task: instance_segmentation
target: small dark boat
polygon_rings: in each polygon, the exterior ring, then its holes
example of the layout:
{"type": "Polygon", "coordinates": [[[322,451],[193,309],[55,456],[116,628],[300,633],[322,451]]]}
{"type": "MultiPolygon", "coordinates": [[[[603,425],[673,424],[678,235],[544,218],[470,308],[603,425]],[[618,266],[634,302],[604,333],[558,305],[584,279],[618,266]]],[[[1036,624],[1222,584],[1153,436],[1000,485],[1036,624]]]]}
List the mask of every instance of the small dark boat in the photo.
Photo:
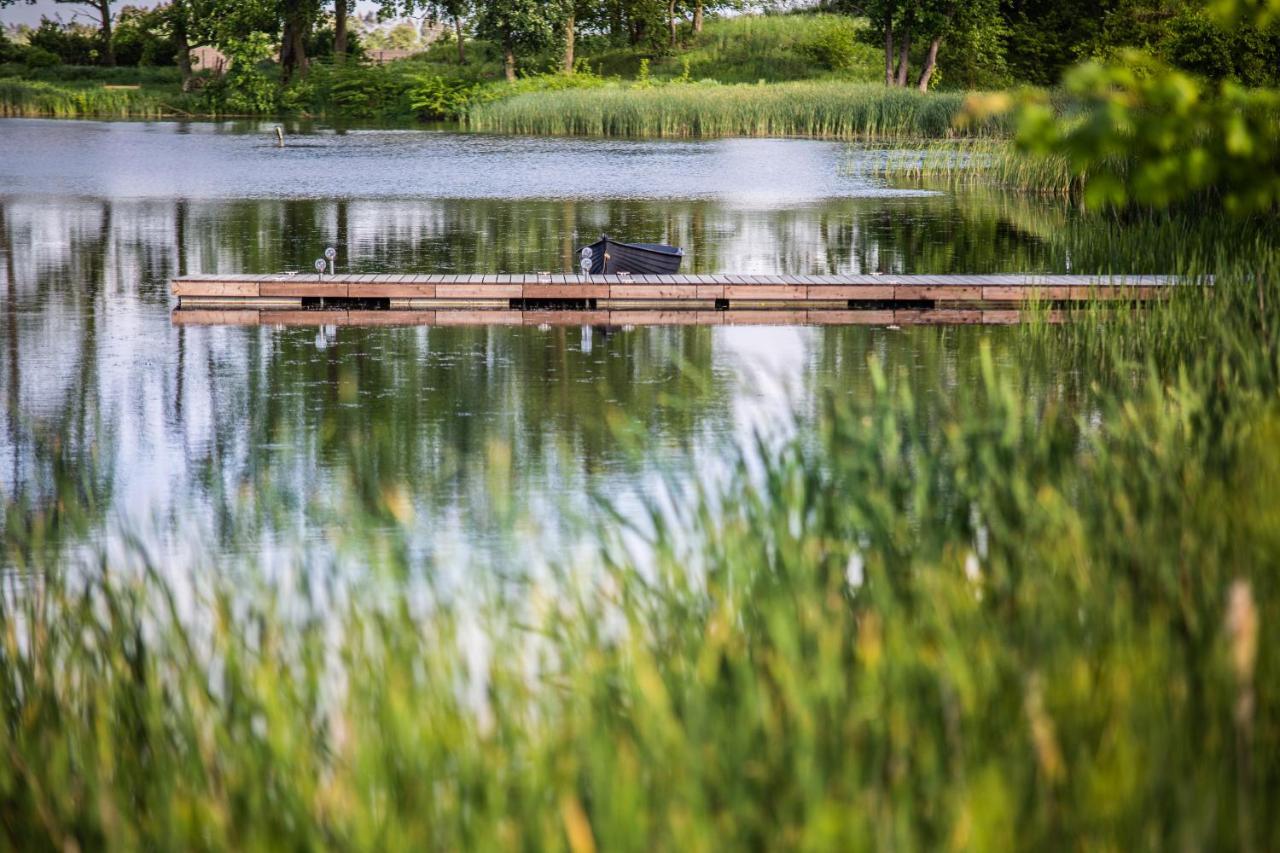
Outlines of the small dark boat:
{"type": "Polygon", "coordinates": [[[625,273],[655,275],[669,275],[678,272],[684,253],[682,248],[659,244],[637,243],[623,243],[602,235],[599,240],[582,251],[591,250],[591,274],[606,274],[625,273]]]}

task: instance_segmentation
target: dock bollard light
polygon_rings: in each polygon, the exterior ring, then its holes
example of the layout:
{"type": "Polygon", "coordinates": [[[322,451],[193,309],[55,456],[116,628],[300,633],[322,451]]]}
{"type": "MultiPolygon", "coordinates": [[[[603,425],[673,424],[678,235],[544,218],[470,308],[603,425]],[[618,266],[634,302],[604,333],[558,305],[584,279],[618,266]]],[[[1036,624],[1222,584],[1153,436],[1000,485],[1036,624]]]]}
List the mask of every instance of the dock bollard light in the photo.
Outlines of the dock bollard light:
{"type": "Polygon", "coordinates": [[[324,257],[329,261],[329,273],[332,277],[335,273],[335,269],[336,249],[332,247],[327,247],[324,252],[324,257]]]}
{"type": "Polygon", "coordinates": [[[586,247],[581,250],[580,257],[580,266],[584,277],[590,277],[593,260],[593,252],[590,247],[586,247]]]}
{"type": "Polygon", "coordinates": [[[317,258],[314,263],[314,267],[320,278],[323,279],[323,276],[327,267],[326,261],[322,258],[317,258]]]}

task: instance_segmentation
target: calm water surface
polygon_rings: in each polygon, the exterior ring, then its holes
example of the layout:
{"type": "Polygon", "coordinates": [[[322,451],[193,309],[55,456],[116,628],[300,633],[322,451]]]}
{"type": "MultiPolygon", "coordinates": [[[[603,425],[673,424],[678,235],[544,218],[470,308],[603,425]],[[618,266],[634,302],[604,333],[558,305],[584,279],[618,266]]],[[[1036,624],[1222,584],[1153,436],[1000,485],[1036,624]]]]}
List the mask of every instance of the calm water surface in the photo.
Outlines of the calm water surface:
{"type": "Polygon", "coordinates": [[[1062,271],[1071,259],[1053,238],[1064,214],[1014,201],[889,188],[859,167],[880,154],[834,143],[791,140],[652,142],[491,137],[420,131],[302,129],[277,150],[268,125],[0,120],[0,395],[0,488],[12,563],[20,540],[38,526],[57,542],[122,551],[134,533],[157,558],[217,560],[302,546],[323,557],[338,554],[354,513],[410,524],[415,558],[478,557],[512,571],[541,556],[521,538],[563,536],[600,493],[633,508],[668,470],[713,476],[736,440],[794,410],[811,414],[823,389],[865,394],[868,354],[904,371],[921,398],[944,398],[971,374],[979,341],[1010,333],[962,328],[641,328],[307,329],[174,327],[167,283],[177,273],[307,269],[327,244],[337,246],[339,268],[352,271],[493,272],[570,268],[576,247],[600,234],[685,245],[689,271],[770,273],[1062,271]]]}

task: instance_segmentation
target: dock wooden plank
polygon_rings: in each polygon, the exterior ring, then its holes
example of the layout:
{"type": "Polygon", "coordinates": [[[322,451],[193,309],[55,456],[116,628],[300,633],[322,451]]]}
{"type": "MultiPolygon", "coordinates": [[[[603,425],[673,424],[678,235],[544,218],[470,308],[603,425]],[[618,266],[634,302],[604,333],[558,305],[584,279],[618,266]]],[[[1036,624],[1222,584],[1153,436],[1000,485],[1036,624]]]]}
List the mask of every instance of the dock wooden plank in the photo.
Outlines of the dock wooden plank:
{"type": "Polygon", "coordinates": [[[182,297],[229,297],[233,296],[246,297],[256,297],[260,295],[259,285],[256,281],[252,282],[202,281],[175,280],[172,286],[172,291],[175,296],[182,297]]]}
{"type": "Polygon", "coordinates": [[[973,285],[895,285],[894,290],[894,301],[976,301],[981,298],[982,290],[981,286],[973,285]]]}
{"type": "Polygon", "coordinates": [[[522,299],[578,299],[609,298],[611,288],[607,285],[587,284],[527,284],[522,287],[522,299]]]}
{"type": "Polygon", "coordinates": [[[807,298],[811,300],[833,300],[893,301],[894,297],[894,290],[893,286],[845,284],[847,285],[809,285],[806,290],[807,298]]]}
{"type": "Polygon", "coordinates": [[[982,297],[984,301],[997,302],[1015,302],[1020,303],[1038,300],[1049,301],[1056,301],[1067,300],[1071,298],[1070,287],[1043,285],[1036,284],[1028,286],[1012,285],[990,285],[982,287],[982,297]]]}
{"type": "Polygon", "coordinates": [[[610,286],[609,291],[609,299],[668,299],[677,300],[698,298],[698,285],[665,284],[639,284],[610,286]]]}
{"type": "Polygon", "coordinates": [[[520,298],[522,294],[522,285],[515,283],[495,283],[478,284],[446,283],[434,285],[435,297],[443,299],[501,299],[520,298]]]}
{"type": "Polygon", "coordinates": [[[802,300],[806,298],[806,287],[802,285],[790,285],[763,284],[725,285],[725,298],[732,300],[738,299],[757,300],[802,300]]]}
{"type": "Polygon", "coordinates": [[[421,283],[413,284],[389,282],[387,283],[354,284],[349,287],[349,296],[353,298],[431,298],[436,296],[436,285],[421,283]]]}
{"type": "Polygon", "coordinates": [[[259,289],[259,295],[263,297],[313,297],[346,298],[348,294],[348,284],[346,280],[300,281],[295,279],[287,282],[268,282],[257,285],[259,289]]]}

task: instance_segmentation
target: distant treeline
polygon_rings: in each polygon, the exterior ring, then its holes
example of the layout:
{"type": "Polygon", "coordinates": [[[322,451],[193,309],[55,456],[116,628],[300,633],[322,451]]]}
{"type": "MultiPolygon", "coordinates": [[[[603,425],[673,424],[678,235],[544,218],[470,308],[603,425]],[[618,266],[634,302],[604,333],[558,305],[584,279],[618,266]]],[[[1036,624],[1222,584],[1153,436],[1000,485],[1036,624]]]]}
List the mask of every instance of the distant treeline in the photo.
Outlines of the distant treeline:
{"type": "MultiPolygon", "coordinates": [[[[258,65],[269,66],[274,85],[281,87],[306,74],[314,60],[361,60],[367,48],[425,49],[421,30],[446,47],[457,71],[447,76],[506,80],[554,69],[572,73],[586,59],[593,69],[621,56],[624,76],[636,75],[639,57],[655,63],[699,47],[706,21],[729,13],[768,12],[775,5],[761,0],[380,0],[380,18],[414,17],[423,27],[403,22],[388,33],[371,28],[366,16],[354,15],[352,0],[174,0],[150,10],[117,5],[111,0],[83,4],[98,19],[95,26],[46,20],[39,26],[0,33],[0,63],[33,70],[57,65],[177,67],[187,92],[202,82],[188,59],[191,48],[211,46],[247,71],[242,86],[264,85],[247,72],[258,65]]],[[[1275,86],[1280,76],[1280,23],[1223,25],[1202,2],[1194,0],[826,0],[813,5],[850,22],[792,47],[792,56],[770,56],[786,67],[789,57],[818,66],[817,73],[858,68],[860,80],[883,79],[889,86],[995,88],[1017,84],[1054,85],[1067,67],[1087,58],[1113,59],[1129,48],[1141,49],[1170,65],[1214,81],[1229,79],[1251,86],[1275,86]],[[866,59],[872,50],[879,58],[873,67],[850,58],[866,59]]],[[[763,62],[759,79],[776,79],[763,62]]],[[[23,0],[0,0],[1,8],[23,0]]],[[[746,82],[734,75],[720,82],[746,82]]]]}

